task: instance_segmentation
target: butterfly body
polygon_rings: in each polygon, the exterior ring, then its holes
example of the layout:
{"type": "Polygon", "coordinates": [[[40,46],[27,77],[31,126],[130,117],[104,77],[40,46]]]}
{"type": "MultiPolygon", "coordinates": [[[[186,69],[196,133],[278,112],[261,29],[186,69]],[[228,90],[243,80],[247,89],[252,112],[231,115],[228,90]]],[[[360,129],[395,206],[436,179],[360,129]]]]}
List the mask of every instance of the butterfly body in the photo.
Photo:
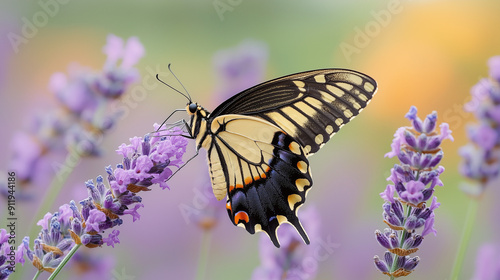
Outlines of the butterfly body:
{"type": "Polygon", "coordinates": [[[221,104],[211,114],[196,103],[189,102],[186,109],[191,118],[189,126],[191,137],[195,138],[197,150],[203,148],[207,150],[210,175],[214,194],[219,201],[227,196],[226,207],[229,217],[234,224],[242,227],[252,234],[262,230],[267,233],[275,246],[279,247],[277,232],[278,227],[285,222],[292,224],[307,244],[309,240],[297,216],[298,209],[305,202],[306,196],[312,185],[308,157],[319,150],[341,127],[360,112],[367,104],[376,90],[376,82],[368,76],[354,71],[341,69],[325,69],[298,73],[262,83],[233,96],[221,104]]]}

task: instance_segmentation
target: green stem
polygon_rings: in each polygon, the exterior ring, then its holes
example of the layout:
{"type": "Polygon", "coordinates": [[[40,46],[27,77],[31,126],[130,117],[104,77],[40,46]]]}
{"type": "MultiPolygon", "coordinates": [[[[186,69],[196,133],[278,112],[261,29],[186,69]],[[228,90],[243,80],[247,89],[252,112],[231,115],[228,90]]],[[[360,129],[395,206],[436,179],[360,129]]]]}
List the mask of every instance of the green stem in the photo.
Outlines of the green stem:
{"type": "Polygon", "coordinates": [[[461,237],[459,244],[459,246],[455,260],[453,266],[451,274],[451,280],[457,280],[461,270],[468,246],[472,233],[474,222],[475,222],[478,205],[478,200],[474,198],[471,198],[469,204],[461,237]]]}
{"type": "Polygon", "coordinates": [[[64,184],[69,176],[77,165],[81,157],[81,155],[74,150],[69,152],[64,163],[58,173],[54,177],[49,187],[45,192],[46,194],[41,205],[39,206],[38,210],[34,216],[34,220],[30,224],[29,234],[30,240],[34,240],[39,232],[39,228],[35,226],[37,221],[43,217],[46,213],[50,211],[54,203],[64,184]]]}
{"type": "Polygon", "coordinates": [[[64,258],[56,269],[50,276],[48,279],[49,280],[53,280],[72,257],[76,252],[82,244],[76,244],[64,258]]]}
{"type": "Polygon", "coordinates": [[[34,277],[33,276],[33,280],[36,280],[39,276],[41,274],[42,270],[38,270],[34,277]]]}
{"type": "Polygon", "coordinates": [[[197,274],[195,279],[200,280],[205,279],[206,267],[207,267],[209,252],[211,241],[211,230],[203,230],[202,242],[200,250],[200,253],[198,261],[197,274]]]}

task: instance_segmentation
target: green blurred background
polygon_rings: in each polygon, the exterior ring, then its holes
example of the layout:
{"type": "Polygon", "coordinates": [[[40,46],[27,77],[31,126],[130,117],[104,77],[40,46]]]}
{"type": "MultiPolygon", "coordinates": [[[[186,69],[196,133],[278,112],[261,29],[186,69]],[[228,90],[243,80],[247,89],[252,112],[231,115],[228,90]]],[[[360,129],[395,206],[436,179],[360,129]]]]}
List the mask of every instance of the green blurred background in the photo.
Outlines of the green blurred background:
{"type": "MultiPolygon", "coordinates": [[[[383,255],[384,250],[375,241],[373,230],[383,228],[380,192],[384,190],[389,172],[396,160],[382,157],[389,151],[393,133],[399,127],[410,123],[403,117],[412,105],[417,106],[421,119],[434,110],[438,112],[438,121],[450,123],[456,141],[443,143],[445,157],[441,164],[447,169],[441,177],[446,187],[439,187],[435,193],[442,204],[436,212],[437,236],[426,237],[417,254],[422,260],[410,279],[448,279],[463,224],[468,198],[457,188],[463,179],[458,172],[458,148],[466,143],[466,125],[473,118],[461,109],[470,98],[469,88],[488,73],[486,62],[489,57],[500,54],[499,18],[500,1],[283,1],[224,0],[210,1],[70,1],[58,4],[58,11],[15,51],[7,37],[10,32],[21,34],[25,19],[32,21],[35,14],[43,10],[37,1],[3,1],[0,5],[2,49],[0,71],[2,146],[1,168],[8,168],[9,144],[14,131],[25,129],[28,118],[54,99],[48,88],[49,77],[56,71],[66,72],[69,64],[74,62],[100,70],[106,58],[101,51],[110,32],[124,38],[136,35],[145,46],[146,54],[137,66],[142,76],[149,75],[147,68],[165,73],[169,62],[195,101],[214,110],[217,81],[212,58],[217,51],[235,47],[247,38],[267,44],[269,53],[265,79],[307,70],[334,67],[349,68],[366,73],[378,81],[379,91],[370,106],[310,160],[315,182],[305,207],[313,205],[321,212],[321,238],[330,238],[340,246],[326,260],[319,263],[318,279],[386,279],[372,264],[373,255],[383,255]],[[341,48],[349,45],[353,53],[348,54],[341,48]],[[376,21],[387,10],[390,17],[376,21]],[[225,5],[228,11],[216,11],[225,5]]],[[[167,279],[194,279],[203,232],[193,223],[186,223],[179,210],[180,205],[192,205],[195,192],[207,171],[204,158],[200,158],[172,178],[170,191],[155,190],[143,195],[145,207],[140,221],[133,223],[127,218],[121,227],[120,244],[115,248],[93,249],[92,254],[114,256],[116,270],[139,279],[155,279],[162,275],[167,279]]],[[[186,99],[164,86],[159,85],[141,100],[104,140],[101,146],[108,152],[101,158],[82,160],[57,200],[57,205],[79,199],[84,181],[104,173],[103,167],[121,161],[114,151],[118,145],[134,136],[141,136],[150,131],[154,122],[161,122],[173,109],[185,107],[186,99]]],[[[223,214],[212,234],[206,279],[250,279],[253,269],[259,265],[258,242],[260,236],[250,236],[243,229],[235,228],[223,214]]],[[[461,279],[471,279],[477,248],[485,242],[498,242],[499,219],[496,199],[500,191],[491,187],[482,201],[461,279]]],[[[27,224],[32,218],[33,212],[20,210],[27,224]]],[[[171,76],[166,81],[179,87],[171,76]]],[[[37,195],[43,195],[43,189],[36,189],[37,195]]],[[[29,264],[25,269],[35,271],[29,264]]]]}

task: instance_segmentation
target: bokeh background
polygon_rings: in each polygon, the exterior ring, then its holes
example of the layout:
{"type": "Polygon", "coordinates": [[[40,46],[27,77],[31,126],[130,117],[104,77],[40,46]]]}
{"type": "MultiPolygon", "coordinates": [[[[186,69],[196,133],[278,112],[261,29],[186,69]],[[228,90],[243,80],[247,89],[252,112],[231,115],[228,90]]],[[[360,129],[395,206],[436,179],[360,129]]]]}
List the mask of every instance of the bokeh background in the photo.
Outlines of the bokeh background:
{"type": "MultiPolygon", "coordinates": [[[[55,72],[66,72],[72,62],[100,70],[106,58],[102,51],[108,33],[123,37],[137,36],[144,46],[146,54],[136,66],[142,77],[158,72],[163,73],[166,81],[177,88],[182,88],[167,72],[167,63],[172,63],[174,71],[196,101],[211,111],[222,100],[230,87],[219,67],[221,61],[247,43],[257,48],[257,79],[264,80],[306,70],[335,67],[354,69],[368,74],[378,81],[379,91],[370,106],[311,159],[314,186],[303,209],[314,206],[319,213],[320,239],[329,238],[339,246],[319,264],[317,279],[386,279],[374,267],[372,258],[385,252],[374,239],[374,230],[383,228],[380,192],[384,190],[389,171],[397,160],[384,158],[396,129],[410,123],[403,117],[412,105],[417,106],[421,119],[436,109],[440,122],[449,122],[455,142],[444,141],[445,156],[441,164],[447,169],[441,178],[446,186],[437,188],[436,195],[442,204],[436,212],[437,236],[426,237],[417,254],[422,260],[410,279],[448,279],[458,244],[469,199],[459,188],[463,178],[458,171],[460,160],[457,149],[467,143],[466,124],[474,119],[461,108],[470,98],[470,88],[488,73],[487,58],[500,54],[500,38],[498,34],[500,1],[398,1],[394,0],[360,1],[253,1],[248,0],[180,1],[75,1],[57,2],[58,11],[16,50],[9,41],[8,33],[21,34],[25,19],[32,21],[34,15],[44,9],[37,1],[3,1],[0,5],[0,60],[1,170],[9,167],[11,140],[17,131],[26,130],[36,113],[52,108],[57,102],[48,87],[50,77],[55,72]]],[[[195,279],[203,233],[193,215],[187,220],[180,209],[197,206],[197,194],[206,188],[207,168],[203,155],[180,171],[170,182],[171,190],[156,190],[143,194],[142,218],[133,224],[129,216],[121,227],[120,244],[114,248],[93,249],[91,253],[109,261],[114,269],[102,279],[120,279],[120,272],[135,279],[195,279]]],[[[186,99],[159,83],[131,108],[128,113],[102,141],[101,146],[106,152],[102,157],[81,159],[60,193],[52,210],[72,199],[78,200],[86,196],[84,181],[104,173],[104,166],[117,164],[121,159],[114,151],[119,144],[151,131],[153,123],[162,121],[175,109],[185,107],[186,99]]],[[[216,225],[212,231],[205,279],[250,279],[253,271],[260,263],[258,246],[261,235],[252,236],[231,224],[221,203],[216,225]]],[[[460,279],[470,279],[474,270],[477,250],[483,243],[499,243],[498,199],[500,189],[491,187],[479,205],[477,220],[460,279]]],[[[33,198],[30,202],[18,202],[19,236],[23,236],[45,191],[46,185],[31,186],[33,198]]],[[[25,264],[25,278],[30,280],[36,269],[25,264]]],[[[76,279],[75,272],[65,271],[64,279],[76,279]]],[[[188,153],[193,153],[193,142],[188,153]]],[[[245,75],[246,67],[239,70],[245,75]]]]}

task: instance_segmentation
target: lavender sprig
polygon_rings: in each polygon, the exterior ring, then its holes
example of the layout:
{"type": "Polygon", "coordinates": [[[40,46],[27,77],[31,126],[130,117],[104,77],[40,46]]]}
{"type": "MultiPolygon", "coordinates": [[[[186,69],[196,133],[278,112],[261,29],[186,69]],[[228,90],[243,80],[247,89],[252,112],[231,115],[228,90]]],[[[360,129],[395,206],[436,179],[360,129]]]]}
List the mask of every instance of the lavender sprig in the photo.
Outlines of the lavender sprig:
{"type": "MultiPolygon", "coordinates": [[[[157,184],[163,189],[168,188],[166,181],[172,174],[172,167],[179,167],[183,164],[182,157],[186,150],[187,140],[179,136],[182,132],[178,127],[168,131],[169,136],[161,136],[158,132],[146,135],[144,138],[136,137],[130,139],[131,144],[121,144],[117,151],[123,157],[123,161],[114,168],[106,167],[107,177],[106,182],[102,176],[98,176],[95,181],[91,180],[85,182],[88,192],[88,197],[79,202],[80,208],[73,199],[69,204],[63,204],[55,214],[48,213],[37,224],[43,228],[34,241],[33,250],[29,244],[29,237],[24,238],[16,253],[16,261],[24,265],[26,256],[39,271],[45,271],[56,274],[61,267],[60,264],[67,262],[65,256],[72,255],[77,248],[83,245],[90,248],[100,247],[104,244],[114,247],[119,242],[118,236],[120,232],[114,228],[123,223],[122,216],[131,215],[134,222],[140,218],[139,209],[144,206],[138,193],[142,191],[150,191],[152,185],[157,184]]],[[[159,125],[155,124],[155,130],[159,125]]]]}
{"type": "Polygon", "coordinates": [[[470,182],[461,184],[461,189],[472,198],[467,209],[462,234],[451,274],[451,279],[455,279],[459,276],[461,268],[465,258],[468,245],[473,233],[477,210],[480,199],[488,186],[498,179],[500,172],[500,56],[491,57],[488,62],[490,69],[489,73],[490,77],[482,79],[471,90],[472,100],[464,106],[464,110],[474,114],[478,120],[478,123],[468,126],[467,133],[470,140],[470,143],[460,149],[459,153],[464,159],[460,167],[460,171],[464,177],[468,178],[470,182]]]}
{"type": "Polygon", "coordinates": [[[391,146],[392,150],[384,156],[389,157],[397,156],[400,162],[391,169],[391,175],[387,180],[393,182],[380,195],[385,201],[383,208],[384,221],[389,227],[382,232],[378,230],[375,231],[376,238],[380,245],[388,250],[382,258],[375,256],[374,261],[376,267],[383,273],[393,278],[409,275],[419,263],[419,257],[409,257],[413,253],[417,252],[425,236],[437,232],[434,228],[434,210],[440,206],[435,195],[432,199],[431,205],[428,207],[426,203],[433,195],[435,186],[444,186],[439,177],[444,171],[443,166],[437,166],[443,157],[443,152],[440,146],[443,140],[448,139],[454,141],[447,123],[441,123],[440,128],[440,134],[436,131],[437,113],[433,112],[423,121],[418,118],[416,107],[412,107],[405,117],[411,121],[412,127],[400,127],[396,132],[391,146]],[[417,233],[418,229],[422,229],[421,233],[417,233]],[[397,193],[397,197],[393,196],[397,193]]]}
{"type": "Polygon", "coordinates": [[[481,79],[471,90],[472,100],[464,106],[465,111],[472,113],[476,116],[478,123],[468,126],[467,133],[471,142],[460,149],[460,153],[464,160],[460,169],[461,173],[473,182],[462,186],[462,190],[471,195],[480,196],[489,184],[497,178],[500,173],[500,67],[500,56],[496,56],[489,59],[490,73],[490,78],[481,79]]]}

